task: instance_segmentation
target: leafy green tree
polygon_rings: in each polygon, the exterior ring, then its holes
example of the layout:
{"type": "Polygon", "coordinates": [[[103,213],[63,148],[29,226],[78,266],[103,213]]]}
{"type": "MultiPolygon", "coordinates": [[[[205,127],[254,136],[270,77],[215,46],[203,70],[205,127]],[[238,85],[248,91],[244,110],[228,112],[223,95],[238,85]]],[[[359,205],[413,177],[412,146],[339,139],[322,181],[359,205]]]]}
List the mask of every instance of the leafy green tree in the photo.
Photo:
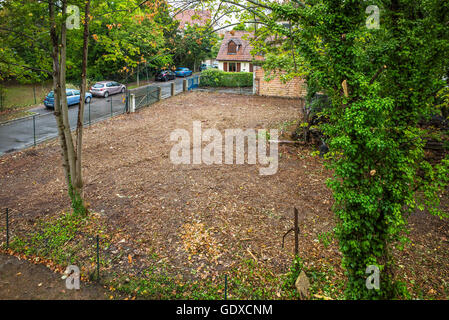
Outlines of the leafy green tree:
{"type": "Polygon", "coordinates": [[[170,40],[170,47],[173,53],[173,61],[176,66],[181,66],[188,67],[195,71],[197,71],[201,61],[210,58],[215,58],[217,53],[214,49],[215,44],[218,42],[218,36],[210,31],[207,27],[195,25],[192,26],[186,25],[182,33],[177,33],[175,37],[170,40]]]}
{"type": "Polygon", "coordinates": [[[320,91],[329,96],[331,104],[322,111],[329,122],[322,126],[331,150],[327,157],[327,164],[335,176],[327,182],[335,198],[334,211],[338,219],[337,233],[347,275],[347,297],[353,299],[377,299],[397,297],[404,293],[400,284],[396,281],[393,251],[405,241],[407,217],[414,210],[427,208],[431,213],[448,216],[438,210],[439,195],[449,182],[449,158],[433,165],[427,161],[423,151],[427,130],[419,126],[420,121],[429,117],[436,111],[435,95],[446,84],[441,80],[449,67],[449,2],[442,0],[413,1],[409,0],[384,0],[362,1],[315,0],[276,2],[262,0],[230,1],[233,5],[244,10],[243,21],[256,18],[260,22],[254,43],[255,51],[267,54],[264,69],[274,72],[287,71],[286,78],[298,75],[306,76],[310,95],[320,91]],[[371,265],[378,266],[381,272],[380,290],[368,290],[366,286],[366,268],[371,265]],[[369,15],[374,12],[367,7],[375,4],[380,11],[379,28],[375,28],[369,15]]]}

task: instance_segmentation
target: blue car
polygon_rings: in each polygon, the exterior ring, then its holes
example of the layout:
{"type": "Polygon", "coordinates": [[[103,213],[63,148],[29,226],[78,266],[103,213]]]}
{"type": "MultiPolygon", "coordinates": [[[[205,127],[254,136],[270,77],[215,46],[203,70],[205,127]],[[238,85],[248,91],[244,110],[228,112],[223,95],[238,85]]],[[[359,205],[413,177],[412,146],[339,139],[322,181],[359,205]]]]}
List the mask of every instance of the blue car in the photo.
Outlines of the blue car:
{"type": "Polygon", "coordinates": [[[175,70],[176,77],[186,77],[191,76],[193,72],[188,68],[180,67],[175,70]]]}
{"type": "MultiPolygon", "coordinates": [[[[79,104],[80,100],[80,90],[72,89],[66,89],[67,101],[68,106],[72,105],[79,104]]],[[[52,91],[45,97],[44,102],[45,107],[54,109],[54,92],[52,91]]],[[[92,98],[92,94],[88,92],[86,92],[85,97],[85,102],[88,103],[90,102],[92,98]]]]}

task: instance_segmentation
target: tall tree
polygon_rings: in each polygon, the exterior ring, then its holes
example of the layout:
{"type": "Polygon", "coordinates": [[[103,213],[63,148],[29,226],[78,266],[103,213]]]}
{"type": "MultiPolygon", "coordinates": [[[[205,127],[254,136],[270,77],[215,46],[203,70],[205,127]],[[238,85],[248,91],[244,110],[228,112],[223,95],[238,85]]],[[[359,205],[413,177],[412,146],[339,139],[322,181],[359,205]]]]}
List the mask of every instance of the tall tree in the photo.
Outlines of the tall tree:
{"type": "Polygon", "coordinates": [[[424,147],[427,131],[419,125],[420,121],[430,117],[435,110],[435,95],[446,84],[442,80],[449,65],[449,2],[442,0],[387,0],[361,1],[315,0],[274,2],[262,0],[224,1],[254,14],[263,22],[257,32],[262,41],[254,41],[255,52],[272,51],[279,53],[277,57],[268,55],[264,67],[270,70],[285,70],[293,77],[298,71],[307,75],[309,93],[323,92],[329,96],[331,105],[323,111],[329,122],[321,127],[327,137],[330,150],[327,163],[335,175],[329,182],[335,200],[334,211],[338,219],[337,233],[347,275],[347,298],[364,299],[391,298],[401,294],[401,285],[396,281],[393,251],[404,238],[408,213],[427,207],[432,213],[448,216],[437,210],[440,192],[449,183],[449,158],[437,164],[430,164],[424,156],[424,147]],[[372,264],[381,270],[380,290],[369,290],[366,285],[366,268],[372,264]],[[282,44],[266,40],[278,34],[286,40],[282,44]],[[375,15],[379,8],[379,29],[372,21],[370,15],[375,15]]]}

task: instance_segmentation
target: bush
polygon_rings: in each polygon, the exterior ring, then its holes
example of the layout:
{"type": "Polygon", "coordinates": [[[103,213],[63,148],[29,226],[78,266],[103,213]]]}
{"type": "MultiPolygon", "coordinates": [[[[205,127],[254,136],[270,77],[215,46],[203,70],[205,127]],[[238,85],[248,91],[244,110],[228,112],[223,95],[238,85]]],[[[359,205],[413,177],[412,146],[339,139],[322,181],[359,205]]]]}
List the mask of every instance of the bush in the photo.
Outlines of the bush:
{"type": "Polygon", "coordinates": [[[225,72],[221,70],[215,69],[206,69],[201,74],[201,78],[200,85],[203,87],[251,87],[253,84],[253,73],[249,72],[225,72]]]}

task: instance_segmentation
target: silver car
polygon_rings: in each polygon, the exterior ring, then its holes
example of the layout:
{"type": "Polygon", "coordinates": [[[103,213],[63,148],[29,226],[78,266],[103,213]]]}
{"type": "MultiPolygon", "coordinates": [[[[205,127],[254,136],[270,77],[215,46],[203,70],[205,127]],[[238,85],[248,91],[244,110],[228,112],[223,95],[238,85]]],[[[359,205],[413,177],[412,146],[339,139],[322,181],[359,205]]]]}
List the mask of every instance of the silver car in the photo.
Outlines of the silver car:
{"type": "Polygon", "coordinates": [[[106,98],[110,95],[118,93],[124,93],[126,90],[126,86],[117,82],[113,81],[102,81],[96,83],[91,87],[90,92],[93,96],[98,96],[106,98]]]}

